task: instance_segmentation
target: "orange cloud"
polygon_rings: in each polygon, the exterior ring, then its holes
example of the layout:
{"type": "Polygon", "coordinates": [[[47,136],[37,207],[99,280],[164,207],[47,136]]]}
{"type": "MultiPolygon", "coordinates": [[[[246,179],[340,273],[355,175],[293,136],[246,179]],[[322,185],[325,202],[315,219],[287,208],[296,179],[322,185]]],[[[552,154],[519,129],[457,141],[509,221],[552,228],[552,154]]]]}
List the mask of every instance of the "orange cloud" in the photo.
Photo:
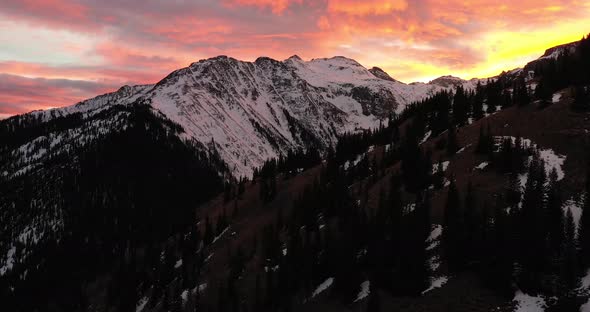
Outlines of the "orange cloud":
{"type": "Polygon", "coordinates": [[[272,12],[276,14],[281,14],[293,3],[301,3],[303,0],[231,0],[227,3],[231,6],[233,5],[246,6],[254,6],[264,8],[271,8],[272,12]]]}
{"type": "Polygon", "coordinates": [[[398,11],[404,11],[408,6],[407,0],[369,0],[365,1],[343,0],[328,0],[328,11],[331,13],[342,13],[355,16],[378,15],[383,15],[398,11]]]}

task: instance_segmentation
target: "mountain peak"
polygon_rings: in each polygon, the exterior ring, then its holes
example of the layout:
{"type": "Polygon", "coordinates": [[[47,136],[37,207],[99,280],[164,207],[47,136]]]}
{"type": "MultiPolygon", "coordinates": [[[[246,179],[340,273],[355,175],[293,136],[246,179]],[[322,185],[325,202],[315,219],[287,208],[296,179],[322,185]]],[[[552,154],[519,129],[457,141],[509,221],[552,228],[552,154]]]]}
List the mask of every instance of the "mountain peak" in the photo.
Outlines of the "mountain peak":
{"type": "Polygon", "coordinates": [[[356,60],[342,56],[332,56],[334,57],[326,58],[316,58],[311,60],[310,62],[313,63],[325,63],[331,65],[329,66],[350,67],[360,67],[365,68],[361,64],[356,61],[356,60]]]}
{"type": "Polygon", "coordinates": [[[368,71],[370,72],[375,76],[378,78],[385,80],[396,82],[398,81],[393,78],[387,73],[380,68],[378,67],[373,67],[368,71]]]}
{"type": "Polygon", "coordinates": [[[433,84],[438,85],[443,87],[447,87],[456,86],[462,84],[466,82],[464,79],[450,75],[445,75],[440,77],[439,77],[429,82],[429,84],[433,84]]]}
{"type": "Polygon", "coordinates": [[[299,56],[295,54],[296,55],[293,55],[286,60],[290,60],[299,62],[302,62],[303,60],[299,56]]]}

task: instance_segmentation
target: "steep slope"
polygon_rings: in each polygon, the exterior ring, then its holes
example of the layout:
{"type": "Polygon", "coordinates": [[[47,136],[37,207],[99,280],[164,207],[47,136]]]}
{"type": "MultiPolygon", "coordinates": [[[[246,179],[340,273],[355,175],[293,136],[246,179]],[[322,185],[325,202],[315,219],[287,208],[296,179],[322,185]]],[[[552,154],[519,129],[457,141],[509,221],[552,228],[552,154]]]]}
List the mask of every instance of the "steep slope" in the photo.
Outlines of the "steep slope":
{"type": "Polygon", "coordinates": [[[13,118],[0,124],[0,162],[3,174],[0,178],[0,294],[4,307],[11,311],[29,311],[50,303],[54,311],[72,310],[84,303],[85,284],[93,282],[103,272],[112,277],[113,269],[123,264],[130,251],[135,253],[139,246],[156,244],[190,223],[194,213],[194,206],[221,192],[223,187],[224,164],[204,146],[180,140],[180,126],[153,113],[147,105],[136,102],[128,105],[112,105],[91,113],[93,118],[86,118],[83,113],[72,113],[43,122],[28,115],[13,118]],[[40,285],[52,285],[50,290],[40,285]]]}
{"type": "Polygon", "coordinates": [[[172,73],[155,85],[125,86],[115,92],[81,102],[73,106],[31,113],[31,118],[37,118],[42,122],[80,112],[84,118],[89,118],[112,105],[127,105],[139,100],[183,127],[182,138],[195,141],[217,151],[228,165],[235,177],[251,176],[252,168],[261,166],[265,160],[283,155],[289,151],[315,149],[323,151],[335,145],[337,137],[343,133],[376,127],[393,112],[399,113],[408,105],[444,89],[460,85],[459,79],[450,85],[436,84],[404,84],[391,78],[381,70],[373,69],[369,70],[353,60],[342,57],[304,61],[295,56],[281,62],[268,58],[260,58],[253,62],[244,62],[229,57],[221,56],[200,61],[172,73]]]}

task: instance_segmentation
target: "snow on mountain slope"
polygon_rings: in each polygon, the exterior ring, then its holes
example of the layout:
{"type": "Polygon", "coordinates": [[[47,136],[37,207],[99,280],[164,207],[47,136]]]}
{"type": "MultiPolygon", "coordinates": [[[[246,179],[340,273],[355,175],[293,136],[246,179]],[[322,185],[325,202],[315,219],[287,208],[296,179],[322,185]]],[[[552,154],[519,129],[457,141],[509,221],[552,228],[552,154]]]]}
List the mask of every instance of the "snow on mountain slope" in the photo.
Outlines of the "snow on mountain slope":
{"type": "Polygon", "coordinates": [[[142,85],[130,86],[126,85],[114,92],[105,94],[89,99],[80,102],[74,105],[65,107],[45,110],[34,111],[30,113],[32,115],[46,121],[53,118],[67,116],[71,114],[78,113],[83,114],[86,118],[91,117],[96,114],[115,104],[122,105],[126,105],[132,103],[136,100],[148,90],[154,86],[152,85],[142,85]]]}
{"type": "Polygon", "coordinates": [[[393,112],[400,112],[408,105],[444,89],[468,82],[456,78],[451,85],[431,83],[404,84],[389,77],[385,72],[374,69],[369,70],[353,60],[343,57],[324,58],[304,61],[296,55],[282,62],[261,56],[254,62],[245,62],[224,56],[220,56],[193,63],[187,67],[174,71],[155,85],[125,86],[114,92],[83,101],[73,106],[30,113],[32,117],[46,121],[78,112],[87,120],[113,105],[127,105],[138,102],[147,104],[167,118],[182,126],[184,139],[196,141],[218,152],[236,177],[251,175],[254,167],[261,166],[265,160],[296,149],[305,150],[313,148],[323,151],[336,144],[337,136],[345,132],[376,127],[393,112]]]}

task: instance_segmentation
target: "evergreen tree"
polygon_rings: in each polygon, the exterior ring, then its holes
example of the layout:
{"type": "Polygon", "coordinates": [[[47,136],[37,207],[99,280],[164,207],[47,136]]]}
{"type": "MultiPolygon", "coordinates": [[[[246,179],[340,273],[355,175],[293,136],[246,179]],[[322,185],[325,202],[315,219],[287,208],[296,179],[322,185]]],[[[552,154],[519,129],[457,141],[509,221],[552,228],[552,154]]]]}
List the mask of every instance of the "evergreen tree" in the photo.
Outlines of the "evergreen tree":
{"type": "Polygon", "coordinates": [[[500,104],[502,109],[504,109],[513,105],[513,101],[512,96],[509,90],[505,89],[502,93],[501,101],[500,104]]]}
{"type": "Polygon", "coordinates": [[[516,172],[512,172],[509,176],[508,184],[506,188],[505,195],[507,205],[512,209],[516,210],[518,208],[517,206],[521,199],[522,188],[520,184],[520,180],[516,172]]]}
{"type": "Polygon", "coordinates": [[[425,154],[419,147],[416,136],[410,131],[406,136],[401,148],[402,150],[402,157],[401,161],[402,175],[407,191],[415,193],[425,189],[430,183],[430,175],[432,171],[431,165],[432,167],[431,160],[427,158],[429,155],[425,154]]]}
{"type": "Polygon", "coordinates": [[[475,90],[475,94],[473,97],[473,102],[472,106],[473,108],[472,116],[474,120],[478,120],[484,117],[483,105],[484,99],[484,93],[483,88],[484,88],[478,80],[478,82],[475,90]]]}
{"type": "Polygon", "coordinates": [[[523,268],[519,281],[519,285],[523,291],[537,292],[541,286],[540,282],[541,274],[546,264],[546,257],[547,253],[546,246],[547,228],[545,224],[546,216],[544,201],[545,174],[543,161],[539,159],[538,154],[535,154],[530,164],[528,177],[523,197],[523,202],[519,217],[519,227],[521,243],[519,248],[520,254],[520,262],[523,268]]]}
{"type": "Polygon", "coordinates": [[[574,95],[574,100],[572,104],[572,109],[576,110],[585,111],[589,109],[590,109],[590,97],[589,93],[584,86],[576,86],[573,93],[574,95]]]}
{"type": "Polygon", "coordinates": [[[458,86],[455,93],[453,103],[453,120],[457,126],[464,126],[467,122],[469,103],[466,93],[462,86],[458,86]]]}
{"type": "Polygon", "coordinates": [[[483,125],[481,126],[480,127],[478,141],[476,146],[475,153],[480,154],[488,155],[493,152],[494,145],[494,141],[493,137],[490,132],[489,125],[488,123],[488,127],[487,131],[488,132],[484,131],[483,125]]]}
{"type": "Polygon", "coordinates": [[[548,79],[544,74],[540,80],[535,89],[535,96],[540,100],[543,102],[550,102],[553,92],[552,88],[549,82],[548,83],[548,79]]]}
{"type": "Polygon", "coordinates": [[[459,192],[456,186],[454,179],[450,182],[444,214],[443,233],[442,240],[443,238],[444,255],[450,271],[453,272],[457,272],[463,269],[464,253],[464,225],[463,214],[459,192]]]}
{"type": "Polygon", "coordinates": [[[514,101],[520,106],[524,106],[529,105],[531,101],[529,93],[530,93],[524,80],[524,78],[519,78],[515,84],[514,89],[514,101]]]}
{"type": "Polygon", "coordinates": [[[489,282],[493,289],[497,290],[500,294],[510,297],[514,294],[512,287],[513,265],[514,261],[513,246],[514,239],[512,233],[513,225],[502,203],[498,201],[495,208],[491,237],[491,243],[488,249],[490,254],[487,258],[484,268],[486,272],[486,280],[489,282]]]}
{"type": "Polygon", "coordinates": [[[401,184],[400,177],[394,174],[391,179],[390,186],[389,196],[388,200],[390,208],[391,220],[390,230],[392,243],[391,250],[399,250],[400,246],[400,242],[403,235],[402,230],[403,207],[402,200],[401,189],[401,184]]]}
{"type": "Polygon", "coordinates": [[[469,181],[464,201],[463,211],[464,229],[464,248],[470,252],[465,254],[470,260],[475,258],[478,256],[479,246],[482,242],[481,231],[483,231],[479,211],[477,205],[477,201],[472,183],[469,181]]]}
{"type": "Polygon", "coordinates": [[[554,167],[550,175],[547,198],[547,218],[546,223],[548,226],[548,235],[549,251],[553,253],[554,256],[559,256],[564,240],[564,224],[562,207],[563,203],[561,196],[562,192],[561,188],[561,184],[557,179],[557,173],[554,167]]]}
{"type": "Polygon", "coordinates": [[[459,149],[459,144],[457,140],[455,127],[452,125],[448,128],[447,135],[447,147],[446,149],[447,155],[451,156],[455,154],[459,149]]]}
{"type": "Polygon", "coordinates": [[[590,268],[590,182],[590,165],[587,170],[588,174],[586,184],[586,188],[584,192],[584,199],[582,207],[582,215],[580,219],[579,226],[579,233],[580,261],[581,265],[584,270],[590,268]]]}
{"type": "Polygon", "coordinates": [[[408,222],[405,224],[400,251],[401,254],[399,272],[397,278],[393,280],[396,285],[395,289],[402,294],[413,295],[418,295],[428,286],[430,271],[426,251],[426,240],[430,232],[431,225],[430,220],[430,214],[431,204],[429,195],[423,196],[420,194],[417,198],[414,211],[407,215],[408,222]]]}
{"type": "Polygon", "coordinates": [[[432,131],[432,135],[435,136],[441,133],[450,126],[450,121],[449,112],[451,107],[451,103],[450,98],[448,94],[443,92],[434,96],[431,100],[434,107],[434,111],[432,115],[429,128],[432,131]]]}
{"type": "Polygon", "coordinates": [[[576,231],[572,213],[569,208],[566,213],[565,224],[565,242],[563,246],[562,279],[567,289],[570,290],[577,288],[578,280],[578,265],[576,245],[576,231]]]}

